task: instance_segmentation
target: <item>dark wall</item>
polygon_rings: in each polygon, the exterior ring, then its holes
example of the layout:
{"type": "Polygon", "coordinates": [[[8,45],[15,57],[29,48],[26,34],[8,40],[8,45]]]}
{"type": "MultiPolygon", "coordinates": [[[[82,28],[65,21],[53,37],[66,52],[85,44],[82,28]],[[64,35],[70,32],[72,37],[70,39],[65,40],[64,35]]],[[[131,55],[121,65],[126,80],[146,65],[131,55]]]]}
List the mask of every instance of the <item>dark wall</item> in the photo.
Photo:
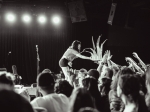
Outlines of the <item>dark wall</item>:
{"type": "MultiPolygon", "coordinates": [[[[17,5],[9,6],[6,4],[2,7],[1,14],[2,18],[0,21],[1,25],[0,26],[0,53],[1,51],[0,60],[0,67],[6,67],[10,73],[12,71],[11,66],[16,65],[18,70],[18,74],[22,76],[23,79],[22,82],[28,84],[34,83],[36,80],[36,66],[36,50],[35,46],[38,45],[39,49],[40,63],[40,73],[43,69],[47,68],[56,73],[60,72],[60,68],[58,64],[59,60],[65,51],[71,44],[75,40],[80,40],[82,43],[82,48],[92,47],[92,36],[94,36],[95,43],[99,35],[103,34],[101,41],[106,40],[108,26],[107,25],[107,20],[110,7],[110,3],[105,4],[105,6],[101,7],[97,6],[97,9],[102,12],[97,12],[97,10],[93,9],[93,13],[95,16],[92,15],[92,7],[85,3],[85,8],[87,16],[88,21],[85,22],[73,23],[71,21],[68,9],[65,4],[61,4],[61,6],[52,8],[52,5],[49,10],[46,4],[46,7],[38,5],[34,6],[29,5],[28,8],[34,10],[30,10],[34,20],[29,26],[25,25],[20,21],[17,21],[17,23],[11,26],[6,23],[3,17],[6,9],[11,8],[20,16],[26,8],[19,8],[23,6],[17,5]],[[36,22],[37,15],[40,10],[45,10],[47,16],[51,17],[51,12],[55,11],[56,12],[61,12],[63,21],[60,27],[56,27],[50,23],[48,23],[42,27],[36,22]],[[13,52],[8,55],[9,51],[13,52]],[[107,8],[107,10],[100,10],[103,9],[107,8]]],[[[73,64],[74,69],[86,68],[88,70],[91,68],[95,68],[98,66],[92,62],[88,60],[76,59],[73,64]]],[[[83,54],[88,56],[90,54],[83,54]]]]}
{"type": "Polygon", "coordinates": [[[116,12],[114,17],[114,21],[112,26],[109,26],[108,35],[108,47],[111,51],[114,56],[113,55],[113,60],[118,63],[123,65],[126,64],[125,60],[123,59],[128,56],[133,57],[132,54],[133,52],[137,52],[141,58],[145,63],[149,63],[150,61],[149,57],[150,57],[149,49],[150,47],[150,43],[149,45],[150,39],[150,11],[148,7],[150,6],[150,2],[146,2],[146,0],[140,2],[140,0],[138,1],[128,1],[128,3],[124,4],[118,4],[118,8],[116,8],[116,12]],[[127,7],[126,8],[126,9],[123,8],[127,7]]]}

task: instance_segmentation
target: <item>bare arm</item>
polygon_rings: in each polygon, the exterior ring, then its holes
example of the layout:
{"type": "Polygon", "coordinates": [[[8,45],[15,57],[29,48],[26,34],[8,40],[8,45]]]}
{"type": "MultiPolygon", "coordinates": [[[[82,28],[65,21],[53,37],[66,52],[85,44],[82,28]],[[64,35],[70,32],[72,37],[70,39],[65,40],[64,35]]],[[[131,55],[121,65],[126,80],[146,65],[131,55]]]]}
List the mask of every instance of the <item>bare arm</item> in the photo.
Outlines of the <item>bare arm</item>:
{"type": "Polygon", "coordinates": [[[143,69],[144,67],[145,72],[147,68],[147,66],[145,64],[140,58],[137,53],[133,52],[133,56],[137,59],[138,59],[138,60],[141,65],[143,69]]]}
{"type": "Polygon", "coordinates": [[[127,61],[131,62],[133,66],[139,73],[144,74],[144,72],[136,63],[132,58],[128,57],[126,57],[126,61],[127,61]]]}
{"type": "Polygon", "coordinates": [[[91,57],[89,57],[82,55],[79,53],[77,54],[76,55],[76,56],[82,59],[86,59],[91,60],[91,57]]]}

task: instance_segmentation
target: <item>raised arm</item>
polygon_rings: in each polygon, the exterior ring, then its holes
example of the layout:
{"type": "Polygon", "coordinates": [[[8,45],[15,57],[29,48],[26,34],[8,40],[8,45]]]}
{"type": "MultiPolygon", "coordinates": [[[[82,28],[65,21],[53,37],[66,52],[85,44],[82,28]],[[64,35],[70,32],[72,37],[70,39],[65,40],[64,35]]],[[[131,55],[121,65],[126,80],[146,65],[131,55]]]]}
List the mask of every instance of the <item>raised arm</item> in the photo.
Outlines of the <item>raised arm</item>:
{"type": "Polygon", "coordinates": [[[77,54],[76,55],[76,56],[82,59],[85,59],[92,60],[91,57],[88,57],[83,55],[79,53],[77,54]]]}
{"type": "Polygon", "coordinates": [[[125,60],[131,62],[133,66],[134,66],[137,71],[143,75],[144,73],[144,72],[137,64],[132,58],[128,57],[124,58],[127,59],[125,60]]]}
{"type": "Polygon", "coordinates": [[[137,59],[138,59],[138,60],[141,65],[143,69],[144,67],[145,72],[147,68],[146,64],[140,59],[140,58],[136,52],[133,52],[133,56],[137,59]]]}

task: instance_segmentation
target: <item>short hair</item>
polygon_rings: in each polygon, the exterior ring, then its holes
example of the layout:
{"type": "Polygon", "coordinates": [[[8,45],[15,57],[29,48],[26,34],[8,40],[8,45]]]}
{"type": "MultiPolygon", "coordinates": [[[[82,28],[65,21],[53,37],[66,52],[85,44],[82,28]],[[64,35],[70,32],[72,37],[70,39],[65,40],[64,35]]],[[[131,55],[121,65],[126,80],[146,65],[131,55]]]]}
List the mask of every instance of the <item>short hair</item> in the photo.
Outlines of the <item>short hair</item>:
{"type": "Polygon", "coordinates": [[[71,46],[71,48],[79,52],[78,45],[82,43],[81,42],[77,40],[73,41],[73,42],[71,46]]]}
{"type": "Polygon", "coordinates": [[[45,69],[41,72],[44,73],[52,73],[50,69],[45,69]]]}
{"type": "Polygon", "coordinates": [[[70,96],[73,90],[73,88],[69,83],[68,81],[64,80],[59,80],[56,84],[55,82],[54,91],[54,92],[59,93],[61,93],[67,96],[67,97],[71,97],[70,96]]]}
{"type": "Polygon", "coordinates": [[[43,90],[44,88],[49,90],[50,89],[54,89],[54,82],[55,84],[54,79],[51,73],[40,73],[37,78],[37,82],[38,86],[42,88],[43,90]]]}
{"type": "Polygon", "coordinates": [[[88,75],[93,77],[94,78],[98,81],[100,73],[99,75],[99,72],[95,69],[91,69],[88,71],[88,75]]]}
{"type": "Polygon", "coordinates": [[[1,74],[0,77],[0,83],[7,84],[13,86],[14,84],[12,77],[12,76],[7,75],[7,73],[3,73],[5,74],[1,74]]]}

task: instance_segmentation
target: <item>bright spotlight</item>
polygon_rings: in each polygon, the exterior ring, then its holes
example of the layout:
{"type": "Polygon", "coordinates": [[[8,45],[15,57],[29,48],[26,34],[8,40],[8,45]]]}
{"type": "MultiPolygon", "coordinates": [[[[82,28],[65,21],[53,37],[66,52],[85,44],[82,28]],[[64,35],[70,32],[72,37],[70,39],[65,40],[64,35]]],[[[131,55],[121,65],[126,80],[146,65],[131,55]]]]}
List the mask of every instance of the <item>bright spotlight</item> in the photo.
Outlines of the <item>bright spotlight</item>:
{"type": "Polygon", "coordinates": [[[32,20],[31,19],[30,15],[26,14],[22,16],[22,20],[26,23],[28,23],[32,20]]]}
{"type": "Polygon", "coordinates": [[[62,19],[58,16],[53,16],[52,18],[52,22],[57,25],[58,24],[60,24],[61,20],[62,19]]]}
{"type": "Polygon", "coordinates": [[[45,16],[43,15],[42,15],[38,17],[38,21],[43,24],[46,23],[47,20],[45,16]]]}
{"type": "Polygon", "coordinates": [[[15,22],[16,18],[15,14],[11,13],[7,13],[5,17],[5,18],[7,21],[13,23],[11,22],[15,22]]]}

